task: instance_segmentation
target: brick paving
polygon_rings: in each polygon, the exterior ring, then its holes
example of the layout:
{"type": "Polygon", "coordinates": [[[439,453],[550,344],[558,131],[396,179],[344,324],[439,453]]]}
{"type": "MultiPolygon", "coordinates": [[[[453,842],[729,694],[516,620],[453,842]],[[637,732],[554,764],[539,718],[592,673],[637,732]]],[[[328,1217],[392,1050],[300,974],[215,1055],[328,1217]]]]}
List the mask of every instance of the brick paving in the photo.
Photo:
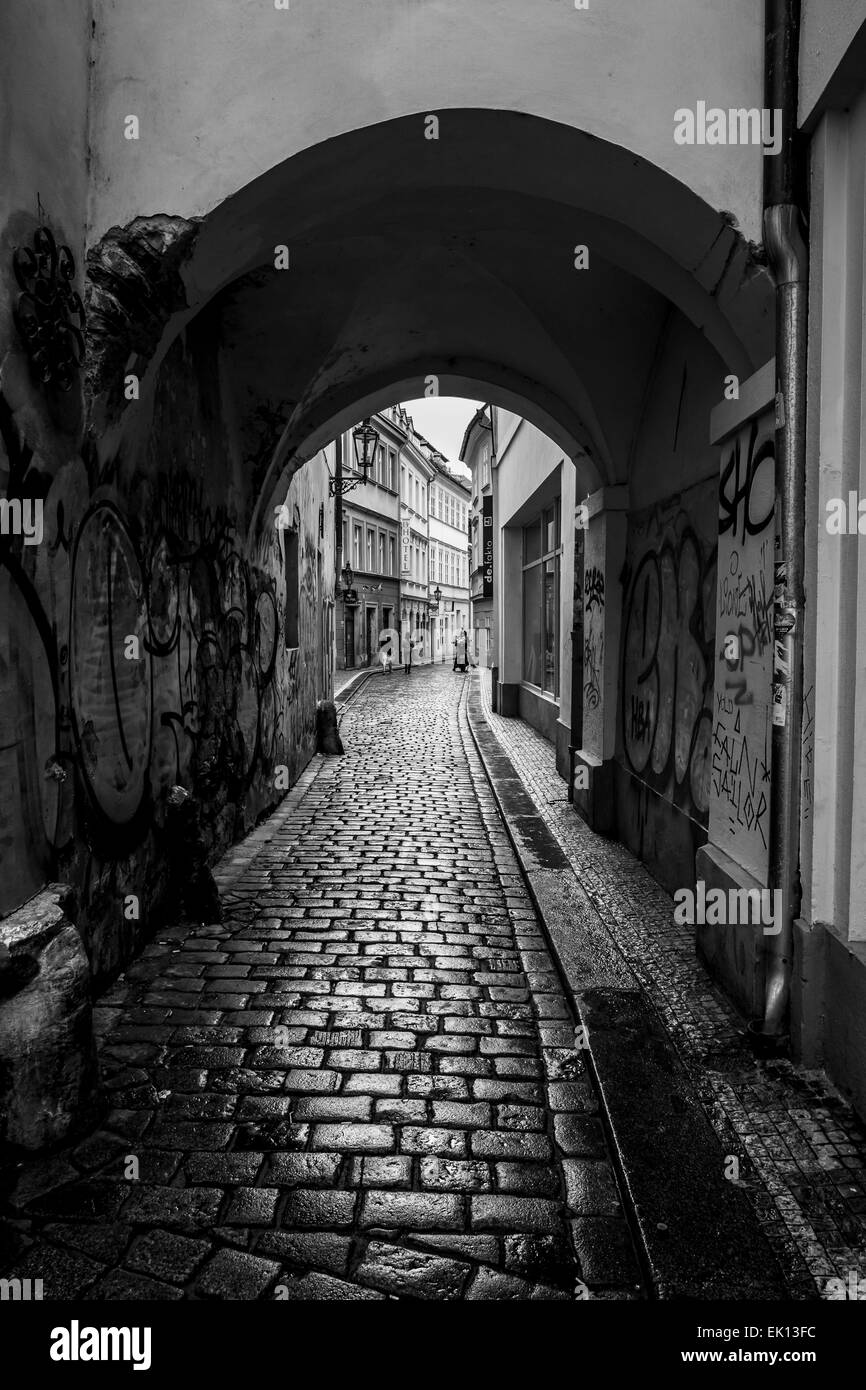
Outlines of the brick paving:
{"type": "Polygon", "coordinates": [[[446,667],[372,676],[347,702],[343,716],[344,758],[315,758],[276,813],[224,859],[216,872],[225,908],[223,924],[164,929],[101,1001],[97,1011],[101,1069],[110,1104],[97,1130],[70,1150],[21,1169],[0,1228],[6,1275],[44,1279],[45,1298],[127,1299],[378,1299],[561,1300],[640,1298],[640,1279],[593,1088],[574,1037],[574,1023],[469,734],[465,710],[466,680],[446,667]]]}
{"type": "Polygon", "coordinates": [[[821,1071],[802,1068],[785,1059],[757,1060],[743,1039],[744,1023],[708,975],[695,952],[692,928],[674,923],[672,899],[628,850],[593,833],[569,805],[566,784],[557,774],[553,746],[523,721],[506,719],[490,712],[490,671],[479,672],[484,713],[622,955],[661,1016],[694,1081],[726,1153],[740,1158],[740,1180],[788,1278],[791,1297],[805,1299],[825,1295],[828,1278],[848,1278],[850,1270],[866,1276],[866,1127],[821,1071]]]}

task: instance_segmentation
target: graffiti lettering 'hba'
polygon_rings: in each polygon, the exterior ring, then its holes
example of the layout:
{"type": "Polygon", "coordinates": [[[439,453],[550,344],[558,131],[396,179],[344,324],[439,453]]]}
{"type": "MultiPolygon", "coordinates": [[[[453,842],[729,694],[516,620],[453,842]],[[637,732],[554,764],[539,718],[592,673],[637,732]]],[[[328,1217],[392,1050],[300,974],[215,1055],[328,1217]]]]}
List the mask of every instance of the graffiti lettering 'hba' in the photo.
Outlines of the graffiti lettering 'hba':
{"type": "Polygon", "coordinates": [[[628,764],[643,780],[703,822],[709,811],[714,617],[716,585],[716,550],[705,548],[681,510],[668,520],[652,518],[645,528],[645,542],[627,590],[623,656],[623,745],[628,764]]]}

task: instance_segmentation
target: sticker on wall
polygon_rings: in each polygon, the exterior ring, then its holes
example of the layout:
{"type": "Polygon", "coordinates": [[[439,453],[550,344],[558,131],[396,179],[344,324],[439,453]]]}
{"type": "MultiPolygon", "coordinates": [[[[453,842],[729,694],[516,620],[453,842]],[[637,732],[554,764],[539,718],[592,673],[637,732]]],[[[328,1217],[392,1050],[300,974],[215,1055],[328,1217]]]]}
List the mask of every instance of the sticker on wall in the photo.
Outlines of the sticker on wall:
{"type": "Polygon", "coordinates": [[[796,624],[796,614],[793,604],[788,601],[786,593],[787,585],[787,563],[783,560],[774,563],[774,656],[772,724],[777,727],[786,727],[788,690],[790,678],[793,635],[796,624]]]}

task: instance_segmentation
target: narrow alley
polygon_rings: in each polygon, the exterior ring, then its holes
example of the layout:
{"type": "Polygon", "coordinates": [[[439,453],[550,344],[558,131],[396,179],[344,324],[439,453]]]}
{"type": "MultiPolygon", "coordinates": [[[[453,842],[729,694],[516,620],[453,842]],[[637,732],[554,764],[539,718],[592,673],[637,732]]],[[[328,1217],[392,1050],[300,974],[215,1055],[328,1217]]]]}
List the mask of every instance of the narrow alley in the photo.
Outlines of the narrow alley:
{"type": "Polygon", "coordinates": [[[223,925],[163,931],[102,1000],[97,1015],[109,1108],[99,1129],[65,1155],[27,1168],[14,1200],[23,1254],[10,1277],[42,1277],[48,1298],[306,1298],[560,1299],[641,1297],[641,1278],[573,1020],[466,725],[467,679],[448,665],[368,678],[345,708],[345,757],[314,760],[276,814],[222,862],[218,876],[226,911],[223,925]]]}
{"type": "Polygon", "coordinates": [[[648,1374],[693,1361],[811,1362],[831,1381],[830,1360],[847,1352],[835,1304],[866,1300],[866,595],[863,383],[866,379],[866,0],[547,0],[6,0],[0,11],[0,1250],[0,1330],[45,1363],[122,1360],[143,1371],[247,1376],[252,1335],[263,1374],[304,1341],[298,1318],[273,1304],[359,1302],[366,1319],[442,1302],[551,1303],[580,1364],[648,1374]]]}

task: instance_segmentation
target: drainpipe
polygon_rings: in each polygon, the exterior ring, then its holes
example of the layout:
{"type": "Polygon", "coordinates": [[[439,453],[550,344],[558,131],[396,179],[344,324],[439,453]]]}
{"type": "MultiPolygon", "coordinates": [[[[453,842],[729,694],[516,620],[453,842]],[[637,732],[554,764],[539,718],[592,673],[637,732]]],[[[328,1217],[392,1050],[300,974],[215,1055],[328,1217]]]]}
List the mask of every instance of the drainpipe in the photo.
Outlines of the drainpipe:
{"type": "Polygon", "coordinates": [[[337,593],[339,593],[341,584],[341,573],[343,566],[343,506],[341,485],[343,473],[342,462],[342,455],[343,437],[341,432],[335,439],[335,466],[334,477],[335,493],[334,497],[335,515],[335,580],[337,593]]]}
{"type": "Polygon", "coordinates": [[[764,239],[775,284],[776,393],[775,470],[777,547],[774,568],[774,644],[770,829],[770,886],[781,894],[781,929],[765,938],[768,949],[763,1019],[752,1025],[753,1036],[771,1047],[785,1043],[793,961],[793,924],[800,911],[801,887],[799,870],[800,758],[802,740],[806,402],[808,255],[804,237],[806,200],[797,116],[800,0],[765,0],[765,107],[782,112],[783,145],[779,155],[764,157],[764,239]]]}

